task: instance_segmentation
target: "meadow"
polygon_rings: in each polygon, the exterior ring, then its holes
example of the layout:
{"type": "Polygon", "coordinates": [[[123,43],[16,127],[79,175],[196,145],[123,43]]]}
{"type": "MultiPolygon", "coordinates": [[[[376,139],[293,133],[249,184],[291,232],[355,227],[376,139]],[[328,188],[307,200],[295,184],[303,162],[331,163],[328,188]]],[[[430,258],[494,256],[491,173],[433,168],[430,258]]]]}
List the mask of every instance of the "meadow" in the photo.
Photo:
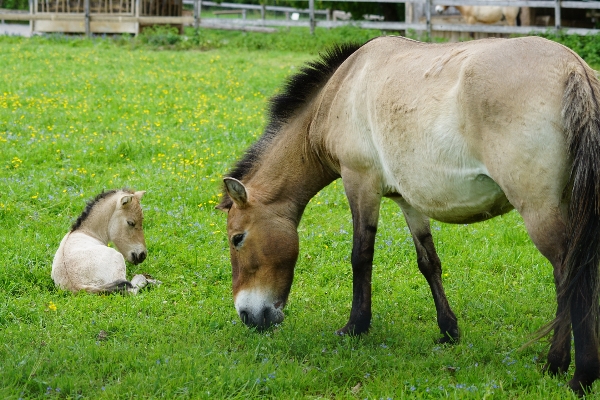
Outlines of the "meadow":
{"type": "Polygon", "coordinates": [[[339,179],[321,192],[309,203],[299,229],[301,252],[284,322],[263,334],[247,329],[240,321],[233,306],[225,214],[214,209],[221,195],[221,178],[263,131],[268,99],[277,92],[283,81],[327,44],[345,37],[363,41],[378,32],[338,30],[315,38],[300,30],[284,36],[212,32],[181,39],[164,30],[133,39],[48,37],[26,39],[0,36],[0,399],[64,398],[69,399],[189,398],[424,399],[574,399],[566,384],[569,376],[549,377],[541,372],[549,342],[543,339],[521,350],[537,329],[551,320],[556,308],[551,266],[530,242],[520,217],[514,212],[487,222],[470,225],[433,224],[434,239],[445,270],[443,276],[448,299],[459,319],[463,339],[456,345],[435,345],[438,332],[430,290],[417,268],[413,244],[398,207],[384,200],[376,245],[373,280],[373,320],[370,333],[358,338],[333,335],[348,319],[351,301],[351,216],[339,179]],[[148,272],[164,284],[135,296],[74,294],[56,289],[50,277],[52,259],[60,241],[89,199],[103,190],[123,187],[148,191],[143,199],[148,257],[143,264],[128,266],[128,275],[148,272]]]}

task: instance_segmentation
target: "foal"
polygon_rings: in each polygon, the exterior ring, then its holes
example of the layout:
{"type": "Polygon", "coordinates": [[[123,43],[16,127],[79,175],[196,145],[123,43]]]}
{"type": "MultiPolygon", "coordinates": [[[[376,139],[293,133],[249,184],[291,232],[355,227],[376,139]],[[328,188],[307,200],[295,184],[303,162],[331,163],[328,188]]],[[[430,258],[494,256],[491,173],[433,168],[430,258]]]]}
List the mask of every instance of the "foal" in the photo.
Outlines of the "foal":
{"type": "Polygon", "coordinates": [[[143,262],[147,256],[147,252],[142,225],[143,217],[140,200],[146,191],[134,192],[124,189],[102,192],[89,202],[83,212],[72,226],[71,231],[64,236],[54,257],[51,275],[56,285],[63,289],[75,292],[82,290],[92,293],[109,293],[117,291],[136,294],[138,290],[155,281],[148,279],[143,275],[135,275],[131,281],[127,281],[125,260],[135,264],[143,262]],[[118,251],[107,246],[109,242],[114,243],[118,251]]]}

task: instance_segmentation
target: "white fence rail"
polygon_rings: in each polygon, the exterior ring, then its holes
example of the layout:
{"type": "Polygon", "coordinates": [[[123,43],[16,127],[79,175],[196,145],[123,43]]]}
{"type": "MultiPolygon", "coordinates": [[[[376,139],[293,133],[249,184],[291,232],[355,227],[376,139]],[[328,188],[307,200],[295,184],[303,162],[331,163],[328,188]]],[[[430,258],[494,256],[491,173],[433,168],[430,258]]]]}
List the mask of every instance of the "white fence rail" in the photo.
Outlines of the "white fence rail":
{"type": "MultiPolygon", "coordinates": [[[[359,0],[363,2],[374,2],[403,3],[423,6],[425,11],[425,22],[348,21],[332,21],[329,10],[317,10],[314,6],[314,0],[308,0],[309,7],[305,9],[296,9],[287,7],[254,5],[230,3],[220,3],[198,0],[183,0],[184,4],[193,5],[193,16],[176,16],[172,17],[152,16],[140,16],[139,9],[140,0],[136,0],[134,9],[126,15],[90,13],[89,0],[83,0],[88,5],[84,13],[56,13],[40,12],[35,6],[36,0],[30,0],[30,12],[8,10],[0,10],[0,20],[33,21],[76,21],[84,24],[86,34],[91,35],[90,24],[132,24],[138,27],[131,33],[137,33],[140,24],[158,24],[191,25],[195,27],[230,29],[259,30],[268,31],[268,27],[287,27],[294,26],[309,27],[313,33],[316,26],[328,28],[351,25],[363,28],[396,31],[414,30],[428,33],[430,38],[432,31],[469,32],[479,32],[505,34],[522,34],[546,32],[551,29],[569,34],[583,35],[600,33],[599,29],[564,27],[561,20],[561,9],[581,9],[600,10],[600,1],[518,0],[359,0]],[[432,23],[432,11],[436,5],[454,6],[461,5],[488,5],[554,9],[554,26],[550,28],[546,26],[512,26],[492,25],[436,24],[432,23]],[[261,14],[261,19],[235,18],[201,18],[202,7],[218,7],[242,10],[258,10],[261,14]],[[266,11],[286,13],[286,19],[266,19],[266,11]],[[308,14],[308,19],[293,20],[288,17],[291,13],[308,14]],[[316,16],[325,16],[318,20],[316,16]]],[[[333,3],[344,0],[322,0],[333,3]]]]}

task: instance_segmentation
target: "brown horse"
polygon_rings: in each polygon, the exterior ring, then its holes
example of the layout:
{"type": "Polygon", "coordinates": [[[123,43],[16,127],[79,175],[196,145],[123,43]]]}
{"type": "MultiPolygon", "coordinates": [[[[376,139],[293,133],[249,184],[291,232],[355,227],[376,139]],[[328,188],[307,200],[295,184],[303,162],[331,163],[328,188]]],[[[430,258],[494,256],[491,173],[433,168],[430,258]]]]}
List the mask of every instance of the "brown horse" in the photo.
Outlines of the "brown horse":
{"type": "Polygon", "coordinates": [[[418,266],[432,290],[442,342],[459,339],[457,319],[449,305],[442,285],[441,266],[431,235],[429,217],[447,223],[473,223],[517,209],[533,242],[554,267],[558,306],[555,320],[545,331],[555,330],[545,369],[554,374],[567,371],[570,364],[571,326],[575,341],[575,374],[569,386],[581,394],[599,377],[598,330],[600,215],[600,116],[600,83],[593,72],[577,54],[562,45],[540,38],[490,39],[450,44],[426,44],[399,37],[381,37],[360,46],[347,45],[335,48],[291,77],[283,91],[272,100],[269,123],[264,134],[224,180],[225,194],[218,208],[227,212],[235,307],[244,324],[261,329],[282,321],[299,249],[297,227],[307,203],[321,189],[341,176],[353,217],[353,298],[349,321],[338,333],[361,334],[369,329],[371,318],[371,283],[373,254],[381,198],[389,197],[401,207],[416,247],[418,266]]]}

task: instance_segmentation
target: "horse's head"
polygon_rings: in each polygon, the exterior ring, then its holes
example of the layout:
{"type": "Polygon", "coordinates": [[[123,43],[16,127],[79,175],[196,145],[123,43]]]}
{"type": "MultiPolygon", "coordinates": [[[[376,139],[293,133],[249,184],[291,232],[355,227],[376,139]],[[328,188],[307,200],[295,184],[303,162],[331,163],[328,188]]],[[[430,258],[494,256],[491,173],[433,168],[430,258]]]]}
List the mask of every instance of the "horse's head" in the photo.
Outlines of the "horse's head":
{"type": "Polygon", "coordinates": [[[267,204],[254,197],[241,182],[232,178],[225,178],[225,187],[229,197],[216,207],[228,213],[227,228],[232,268],[234,303],[239,316],[246,325],[262,329],[283,321],[284,317],[283,309],[286,303],[293,279],[293,273],[299,250],[299,240],[295,224],[279,213],[277,205],[267,204]]]}
{"type": "Polygon", "coordinates": [[[119,191],[116,195],[116,208],[110,219],[108,226],[109,238],[126,260],[134,264],[138,264],[145,260],[147,255],[147,251],[143,229],[143,215],[140,200],[146,191],[138,191],[134,193],[130,193],[119,191]]]}

